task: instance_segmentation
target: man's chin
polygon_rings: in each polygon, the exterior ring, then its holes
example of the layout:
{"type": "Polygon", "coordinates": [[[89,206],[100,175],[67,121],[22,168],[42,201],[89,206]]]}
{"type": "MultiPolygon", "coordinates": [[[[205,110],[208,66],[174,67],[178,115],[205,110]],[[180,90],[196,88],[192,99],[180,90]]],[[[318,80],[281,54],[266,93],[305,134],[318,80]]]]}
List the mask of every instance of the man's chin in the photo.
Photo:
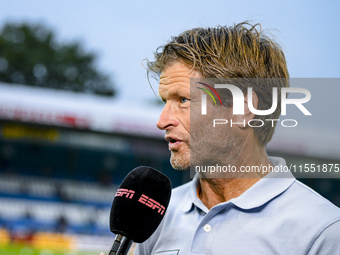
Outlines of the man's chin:
{"type": "Polygon", "coordinates": [[[171,156],[170,162],[173,168],[177,170],[185,170],[189,169],[190,165],[190,160],[188,159],[179,158],[171,156]]]}

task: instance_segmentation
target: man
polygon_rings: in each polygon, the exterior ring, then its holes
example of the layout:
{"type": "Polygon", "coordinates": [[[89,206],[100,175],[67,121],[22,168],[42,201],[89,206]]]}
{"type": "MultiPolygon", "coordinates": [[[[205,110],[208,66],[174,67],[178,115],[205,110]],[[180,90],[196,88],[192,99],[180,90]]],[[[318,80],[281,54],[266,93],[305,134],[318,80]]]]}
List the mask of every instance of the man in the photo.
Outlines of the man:
{"type": "MultiPolygon", "coordinates": [[[[265,118],[277,119],[280,114],[280,107],[269,116],[255,116],[249,108],[253,106],[258,109],[269,109],[272,102],[266,98],[271,95],[273,85],[279,88],[288,86],[287,80],[289,76],[284,55],[280,47],[261,30],[246,23],[242,23],[231,27],[198,28],[187,31],[174,38],[155,54],[155,62],[148,62],[148,71],[159,75],[159,94],[165,105],[156,127],[166,131],[165,138],[169,143],[171,154],[171,165],[178,170],[188,169],[193,162],[200,164],[212,158],[222,164],[234,166],[238,169],[247,166],[257,166],[280,167],[285,166],[285,160],[266,156],[265,146],[270,140],[274,131],[275,122],[270,122],[258,129],[242,125],[250,120],[265,118]],[[209,113],[213,115],[223,108],[225,117],[235,124],[227,128],[206,132],[200,127],[193,136],[193,129],[199,121],[195,121],[195,115],[201,121],[199,112],[193,111],[192,104],[198,104],[200,92],[194,92],[189,81],[201,78],[248,78],[265,78],[279,79],[269,86],[253,86],[253,95],[244,97],[244,115],[233,114],[232,101],[229,94],[221,95],[225,108],[214,107],[209,103],[209,113]],[[209,134],[215,138],[213,143],[207,138],[209,134]],[[195,138],[199,140],[194,146],[195,138]]],[[[340,254],[340,209],[295,179],[290,172],[278,172],[262,173],[254,172],[246,176],[242,173],[206,176],[201,175],[190,182],[173,190],[171,201],[163,221],[156,231],[146,242],[136,245],[135,255],[155,254],[159,255],[218,254],[340,254]]],[[[237,86],[243,91],[247,91],[241,84],[237,86]]]]}

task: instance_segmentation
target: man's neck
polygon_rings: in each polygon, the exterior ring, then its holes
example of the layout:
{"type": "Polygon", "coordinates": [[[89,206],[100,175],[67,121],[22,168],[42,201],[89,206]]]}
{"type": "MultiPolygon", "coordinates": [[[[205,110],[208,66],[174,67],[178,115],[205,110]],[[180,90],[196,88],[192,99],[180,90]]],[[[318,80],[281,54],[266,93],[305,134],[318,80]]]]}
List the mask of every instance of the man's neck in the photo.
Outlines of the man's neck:
{"type": "MultiPolygon", "coordinates": [[[[200,181],[199,196],[204,205],[209,209],[218,204],[224,202],[229,201],[230,199],[238,197],[263,177],[266,174],[259,173],[247,173],[247,175],[233,176],[235,178],[201,178],[200,181]]],[[[235,162],[234,166],[239,169],[243,166],[249,166],[272,165],[264,149],[251,152],[246,158],[243,162],[238,162],[238,164],[235,162]],[[254,160],[248,160],[250,159],[256,159],[254,160]]],[[[233,165],[233,162],[228,164],[233,165]]]]}
{"type": "Polygon", "coordinates": [[[222,178],[224,179],[200,179],[200,190],[199,195],[201,200],[205,206],[209,209],[218,204],[224,202],[228,201],[231,199],[239,196],[248,189],[254,184],[262,178],[238,178],[228,179],[222,178]]]}

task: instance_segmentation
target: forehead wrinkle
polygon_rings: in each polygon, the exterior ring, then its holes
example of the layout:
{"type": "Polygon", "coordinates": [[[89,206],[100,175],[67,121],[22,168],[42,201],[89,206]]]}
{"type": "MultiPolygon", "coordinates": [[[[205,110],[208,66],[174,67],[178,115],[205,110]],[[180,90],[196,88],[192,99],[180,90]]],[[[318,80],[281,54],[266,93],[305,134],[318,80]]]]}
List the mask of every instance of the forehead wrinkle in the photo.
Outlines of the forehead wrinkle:
{"type": "Polygon", "coordinates": [[[190,94],[190,79],[194,77],[199,77],[200,75],[192,70],[192,69],[181,63],[177,63],[171,66],[170,66],[164,70],[161,74],[159,82],[159,86],[158,95],[162,98],[168,98],[171,96],[182,96],[183,92],[187,98],[191,94],[187,95],[188,90],[190,94]]]}
{"type": "Polygon", "coordinates": [[[168,76],[188,76],[192,73],[187,70],[182,70],[180,71],[177,69],[169,71],[165,71],[161,73],[160,79],[164,78],[168,76]]]}
{"type": "Polygon", "coordinates": [[[188,76],[171,76],[173,77],[161,78],[159,83],[161,84],[159,85],[166,85],[180,82],[181,83],[190,83],[190,77],[188,76]]]}
{"type": "Polygon", "coordinates": [[[178,82],[178,83],[171,85],[173,86],[168,87],[168,85],[162,85],[162,83],[159,87],[159,89],[158,93],[161,98],[176,97],[184,96],[188,97],[190,94],[190,87],[186,86],[188,84],[184,82],[178,82]],[[189,93],[189,95],[186,94],[189,93]]]}

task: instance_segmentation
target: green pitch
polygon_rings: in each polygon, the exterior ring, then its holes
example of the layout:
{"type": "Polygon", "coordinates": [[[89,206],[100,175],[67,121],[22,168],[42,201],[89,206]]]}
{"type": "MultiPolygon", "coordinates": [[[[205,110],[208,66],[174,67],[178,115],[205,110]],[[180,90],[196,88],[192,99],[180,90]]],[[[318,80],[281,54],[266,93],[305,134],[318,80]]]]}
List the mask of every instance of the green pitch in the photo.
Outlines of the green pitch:
{"type": "Polygon", "coordinates": [[[71,251],[73,252],[67,251],[69,252],[54,251],[45,249],[43,250],[35,249],[31,247],[28,246],[16,245],[11,244],[4,247],[0,247],[0,254],[3,255],[98,255],[101,253],[99,252],[79,252],[71,251]]]}

